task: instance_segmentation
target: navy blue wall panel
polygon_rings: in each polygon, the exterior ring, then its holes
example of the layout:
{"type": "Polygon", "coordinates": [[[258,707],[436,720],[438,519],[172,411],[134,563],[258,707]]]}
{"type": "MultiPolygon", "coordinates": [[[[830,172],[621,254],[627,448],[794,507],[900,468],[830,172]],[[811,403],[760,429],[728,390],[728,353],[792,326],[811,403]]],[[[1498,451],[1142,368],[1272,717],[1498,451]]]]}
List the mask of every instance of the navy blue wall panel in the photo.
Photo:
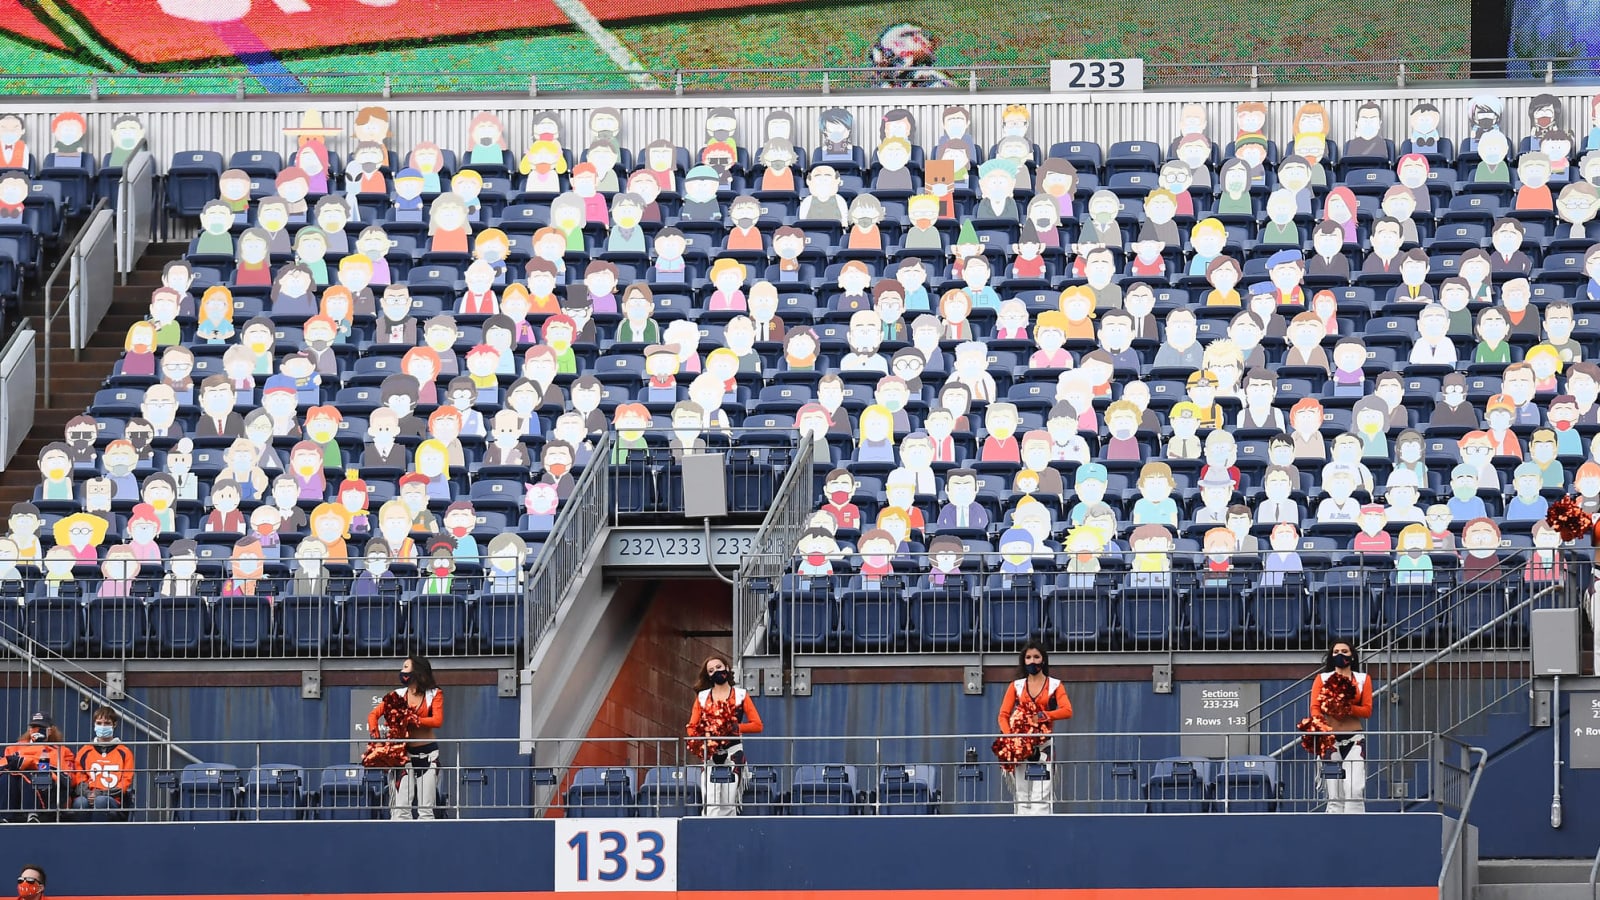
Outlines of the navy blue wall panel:
{"type": "MultiPolygon", "coordinates": [[[[754,894],[771,891],[975,890],[986,891],[1206,888],[1373,887],[1426,888],[1436,884],[1442,818],[1419,813],[1368,816],[1360,823],[1356,865],[1340,853],[1307,853],[1305,847],[1350,845],[1349,823],[1322,816],[964,818],[687,820],[679,827],[679,891],[754,894]]],[[[50,893],[58,897],[284,894],[469,894],[483,892],[548,892],[554,888],[554,824],[548,820],[513,822],[305,823],[103,826],[13,828],[7,831],[7,857],[42,864],[50,873],[50,893]]]]}

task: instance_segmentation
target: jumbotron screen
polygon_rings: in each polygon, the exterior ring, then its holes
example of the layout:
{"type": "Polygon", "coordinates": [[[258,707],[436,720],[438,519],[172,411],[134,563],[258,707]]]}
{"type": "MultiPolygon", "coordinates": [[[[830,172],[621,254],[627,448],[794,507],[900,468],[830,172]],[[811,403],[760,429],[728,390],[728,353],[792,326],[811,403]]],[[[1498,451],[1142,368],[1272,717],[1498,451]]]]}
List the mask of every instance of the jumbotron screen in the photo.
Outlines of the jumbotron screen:
{"type": "Polygon", "coordinates": [[[1547,72],[1544,60],[1561,59],[1573,61],[1556,64],[1557,74],[1572,76],[1600,75],[1600,3],[1595,0],[1511,0],[1509,38],[1506,56],[1513,60],[1506,73],[1512,77],[1539,77],[1547,72]]]}
{"type": "Polygon", "coordinates": [[[1293,3],[1256,0],[1011,0],[806,3],[783,0],[195,0],[0,0],[0,71],[10,75],[194,71],[219,74],[270,74],[289,91],[311,72],[363,72],[424,75],[475,72],[649,72],[701,68],[875,67],[884,71],[883,84],[935,83],[941,66],[1043,64],[1054,58],[1143,58],[1148,63],[1377,60],[1459,58],[1470,54],[1470,0],[1305,0],[1293,3]]]}

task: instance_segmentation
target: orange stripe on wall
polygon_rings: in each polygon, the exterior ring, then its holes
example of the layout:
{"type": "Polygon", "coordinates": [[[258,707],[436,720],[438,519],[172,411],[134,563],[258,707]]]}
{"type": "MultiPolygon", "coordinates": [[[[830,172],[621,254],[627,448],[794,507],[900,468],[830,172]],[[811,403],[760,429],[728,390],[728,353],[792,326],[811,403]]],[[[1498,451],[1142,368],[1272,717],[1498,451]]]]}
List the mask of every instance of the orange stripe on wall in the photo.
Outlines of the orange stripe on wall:
{"type": "MultiPolygon", "coordinates": [[[[632,900],[737,900],[753,896],[766,900],[866,900],[936,898],[943,900],[982,900],[1007,895],[1026,896],[1033,900],[1149,900],[1154,896],[1199,900],[1240,900],[1245,897],[1278,900],[1325,900],[1329,887],[1272,888],[1268,887],[1235,888],[1129,889],[912,890],[902,891],[861,890],[820,891],[798,890],[752,891],[693,891],[661,892],[627,891],[585,893],[573,892],[474,892],[455,894],[473,900],[543,900],[586,897],[632,900]]],[[[128,895],[131,900],[304,900],[309,897],[318,900],[437,900],[438,893],[340,894],[292,894],[180,895],[128,895]]],[[[1436,887],[1340,887],[1358,891],[1362,900],[1439,900],[1436,887]]],[[[115,894],[90,897],[62,897],[55,900],[102,900],[115,894]]]]}

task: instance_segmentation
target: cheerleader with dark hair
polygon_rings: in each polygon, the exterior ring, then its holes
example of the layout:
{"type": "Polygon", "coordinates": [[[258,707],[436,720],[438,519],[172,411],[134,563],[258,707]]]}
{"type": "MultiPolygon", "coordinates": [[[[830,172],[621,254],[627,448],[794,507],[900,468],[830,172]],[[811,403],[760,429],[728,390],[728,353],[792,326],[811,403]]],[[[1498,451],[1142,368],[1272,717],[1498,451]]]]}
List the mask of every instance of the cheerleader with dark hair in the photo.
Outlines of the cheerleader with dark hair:
{"type": "Polygon", "coordinates": [[[1319,674],[1313,681],[1310,702],[1311,721],[1320,726],[1319,730],[1331,733],[1333,740],[1331,752],[1342,764],[1342,778],[1325,778],[1327,811],[1331,813],[1361,813],[1365,811],[1366,765],[1364,723],[1372,714],[1373,696],[1371,680],[1366,673],[1358,670],[1359,659],[1352,643],[1339,641],[1332,645],[1319,674]]]}
{"type": "Polygon", "coordinates": [[[687,728],[690,750],[705,759],[701,780],[705,816],[738,816],[745,776],[745,756],[740,738],[745,734],[757,734],[763,730],[762,721],[748,693],[734,683],[732,671],[721,656],[711,656],[704,661],[696,683],[696,697],[687,728]],[[716,783],[712,778],[713,768],[730,765],[734,774],[731,782],[716,783]]]}
{"type": "Polygon", "coordinates": [[[1049,765],[1051,754],[1049,737],[1054,723],[1071,718],[1072,707],[1062,682],[1050,675],[1048,657],[1043,645],[1031,641],[1023,647],[1019,660],[1019,677],[1009,685],[998,716],[999,729],[1005,736],[995,742],[995,751],[1010,774],[1016,815],[1047,815],[1053,810],[1053,784],[1049,765]],[[1029,763],[1044,764],[1045,779],[1028,778],[1029,763]]]}

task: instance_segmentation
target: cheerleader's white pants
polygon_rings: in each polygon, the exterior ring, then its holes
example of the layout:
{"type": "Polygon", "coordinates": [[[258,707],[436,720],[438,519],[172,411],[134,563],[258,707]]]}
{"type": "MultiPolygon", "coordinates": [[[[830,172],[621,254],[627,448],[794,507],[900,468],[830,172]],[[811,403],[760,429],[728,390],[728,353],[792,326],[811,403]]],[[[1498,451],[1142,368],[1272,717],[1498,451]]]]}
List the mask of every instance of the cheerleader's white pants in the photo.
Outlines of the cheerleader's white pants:
{"type": "Polygon", "coordinates": [[[1037,763],[1043,764],[1046,776],[1043,780],[1029,779],[1029,770],[1036,767],[1033,762],[1020,762],[1013,769],[1010,778],[1016,815],[1050,815],[1053,811],[1054,785],[1048,747],[1041,747],[1037,763]]]}
{"type": "Polygon", "coordinates": [[[1364,751],[1364,739],[1358,737],[1352,741],[1341,741],[1334,751],[1334,756],[1341,760],[1344,777],[1339,779],[1329,778],[1324,781],[1327,800],[1327,812],[1337,814],[1357,814],[1365,812],[1366,762],[1364,751]]]}
{"type": "Polygon", "coordinates": [[[705,764],[702,769],[701,780],[702,794],[704,802],[703,815],[713,817],[738,816],[740,809],[743,789],[747,774],[742,747],[742,743],[734,743],[705,764]],[[724,784],[713,781],[712,774],[714,769],[731,765],[733,769],[733,780],[724,784]]]}

